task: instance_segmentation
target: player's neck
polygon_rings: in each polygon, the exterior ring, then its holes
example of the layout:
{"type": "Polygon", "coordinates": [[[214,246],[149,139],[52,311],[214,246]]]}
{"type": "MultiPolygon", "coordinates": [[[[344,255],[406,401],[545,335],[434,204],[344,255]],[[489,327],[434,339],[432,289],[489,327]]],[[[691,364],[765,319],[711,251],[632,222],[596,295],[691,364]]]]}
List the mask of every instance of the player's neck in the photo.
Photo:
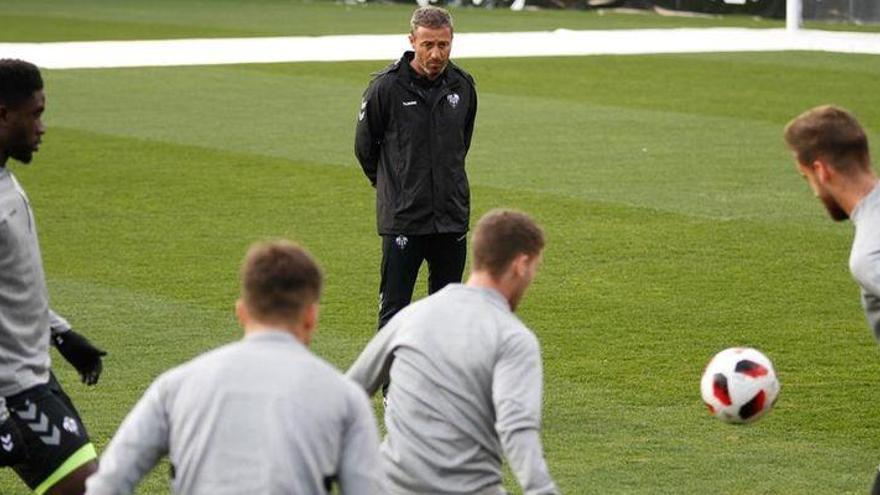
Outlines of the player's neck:
{"type": "Polygon", "coordinates": [[[843,187],[838,199],[840,206],[847,214],[851,216],[853,211],[856,207],[864,198],[870,194],[877,185],[877,177],[870,169],[867,173],[858,175],[852,179],[843,187]]]}
{"type": "Polygon", "coordinates": [[[296,325],[282,324],[267,322],[261,322],[255,321],[247,324],[244,328],[245,336],[261,334],[269,332],[281,332],[291,335],[304,345],[308,347],[311,341],[309,334],[301,324],[296,325]]]}
{"type": "Polygon", "coordinates": [[[512,298],[515,290],[507,284],[492,277],[488,272],[482,271],[473,271],[470,275],[465,285],[471,287],[492,289],[500,293],[508,303],[509,307],[512,303],[512,298]]]}

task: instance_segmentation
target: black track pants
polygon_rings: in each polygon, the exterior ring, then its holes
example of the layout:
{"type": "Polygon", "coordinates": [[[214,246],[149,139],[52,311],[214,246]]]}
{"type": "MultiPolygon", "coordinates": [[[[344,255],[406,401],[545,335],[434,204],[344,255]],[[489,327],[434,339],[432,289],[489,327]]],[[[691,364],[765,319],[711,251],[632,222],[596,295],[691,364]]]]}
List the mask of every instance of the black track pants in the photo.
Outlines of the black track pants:
{"type": "Polygon", "coordinates": [[[432,294],[450,283],[460,283],[466,260],[466,233],[438,234],[416,236],[382,235],[382,254],[380,292],[380,303],[378,327],[380,329],[399,311],[410,303],[420,267],[423,261],[427,261],[429,269],[428,292],[432,294]]]}

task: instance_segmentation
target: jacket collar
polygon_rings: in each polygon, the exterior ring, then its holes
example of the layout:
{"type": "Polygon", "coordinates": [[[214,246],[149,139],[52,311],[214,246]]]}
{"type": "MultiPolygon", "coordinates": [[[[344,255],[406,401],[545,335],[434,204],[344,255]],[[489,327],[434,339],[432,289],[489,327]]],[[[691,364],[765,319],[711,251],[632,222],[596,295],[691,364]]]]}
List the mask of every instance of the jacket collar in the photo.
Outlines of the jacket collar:
{"type": "MultiPolygon", "coordinates": [[[[407,86],[408,80],[411,76],[413,70],[410,64],[414,57],[414,51],[406,51],[397,63],[397,80],[407,86]]],[[[444,79],[439,88],[443,91],[456,88],[460,85],[460,78],[458,76],[456,66],[450,61],[443,73],[439,77],[444,79]]]]}

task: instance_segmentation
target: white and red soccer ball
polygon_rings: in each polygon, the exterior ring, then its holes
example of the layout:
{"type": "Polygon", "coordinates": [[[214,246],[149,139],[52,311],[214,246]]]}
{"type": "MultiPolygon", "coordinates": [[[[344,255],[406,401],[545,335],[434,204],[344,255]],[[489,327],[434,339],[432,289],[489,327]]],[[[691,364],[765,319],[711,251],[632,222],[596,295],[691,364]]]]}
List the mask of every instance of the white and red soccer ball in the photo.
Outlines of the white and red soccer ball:
{"type": "Polygon", "coordinates": [[[704,401],[713,415],[722,421],[729,423],[750,423],[760,418],[768,412],[776,402],[780,388],[779,382],[771,361],[763,354],[754,348],[728,348],[715,355],[706,367],[701,380],[701,393],[704,401]]]}

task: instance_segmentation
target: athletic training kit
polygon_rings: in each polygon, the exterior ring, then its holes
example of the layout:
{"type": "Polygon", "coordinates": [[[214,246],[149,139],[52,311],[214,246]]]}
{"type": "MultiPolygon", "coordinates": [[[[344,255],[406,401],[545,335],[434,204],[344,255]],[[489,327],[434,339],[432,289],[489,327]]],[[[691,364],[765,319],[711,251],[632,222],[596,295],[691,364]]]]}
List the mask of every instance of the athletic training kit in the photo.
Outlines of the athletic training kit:
{"type": "Polygon", "coordinates": [[[338,483],[343,494],[377,495],[382,493],[378,449],[378,430],[365,392],[290,335],[277,330],[250,334],[242,340],[211,351],[158,377],[127,417],[101,457],[99,471],[87,481],[87,495],[130,494],[139,480],[167,453],[172,464],[172,493],[189,495],[234,493],[273,494],[327,494],[334,483],[338,483]]]}
{"type": "Polygon", "coordinates": [[[373,339],[348,371],[348,375],[373,395],[391,374],[385,420],[387,435],[381,446],[387,493],[503,494],[501,465],[505,454],[526,495],[557,494],[558,490],[548,472],[540,439],[542,392],[542,367],[539,345],[535,336],[511,311],[506,299],[495,290],[452,284],[433,295],[416,302],[399,312],[373,339]]]}
{"type": "MultiPolygon", "coordinates": [[[[40,494],[86,462],[96,458],[96,453],[74,406],[50,372],[50,334],[73,336],[68,322],[50,310],[41,255],[34,218],[27,196],[11,172],[6,167],[0,167],[0,396],[4,397],[12,424],[3,424],[0,429],[17,428],[28,454],[26,459],[13,465],[15,470],[30,488],[40,494]]],[[[0,449],[3,443],[4,435],[0,435],[0,449]]],[[[88,345],[95,352],[101,352],[88,345]]]]}

